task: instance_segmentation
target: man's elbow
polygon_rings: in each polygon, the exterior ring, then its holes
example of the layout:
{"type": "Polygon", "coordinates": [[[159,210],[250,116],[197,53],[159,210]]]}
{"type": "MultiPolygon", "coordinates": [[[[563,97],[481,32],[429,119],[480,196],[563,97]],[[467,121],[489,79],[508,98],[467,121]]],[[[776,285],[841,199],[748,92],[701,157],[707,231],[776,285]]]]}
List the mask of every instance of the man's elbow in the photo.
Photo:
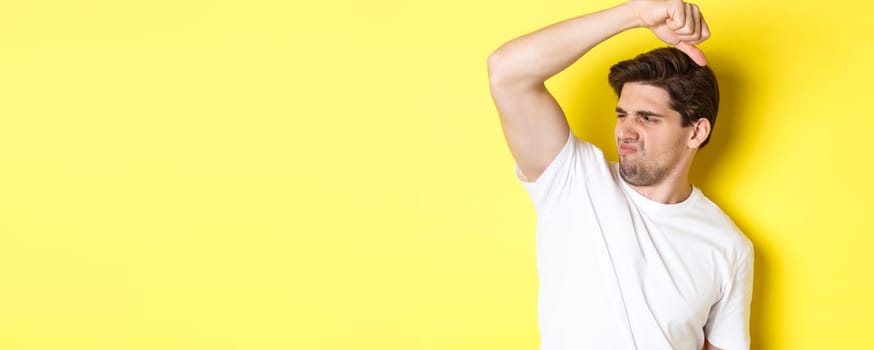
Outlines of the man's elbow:
{"type": "Polygon", "coordinates": [[[487,60],[488,73],[490,85],[493,87],[500,86],[507,84],[509,80],[508,76],[510,76],[506,67],[506,54],[499,47],[499,49],[490,54],[487,60]]]}
{"type": "Polygon", "coordinates": [[[533,58],[532,53],[521,49],[512,43],[508,43],[503,45],[490,54],[487,60],[490,83],[493,86],[515,86],[535,84],[539,81],[532,69],[537,66],[533,58]]]}

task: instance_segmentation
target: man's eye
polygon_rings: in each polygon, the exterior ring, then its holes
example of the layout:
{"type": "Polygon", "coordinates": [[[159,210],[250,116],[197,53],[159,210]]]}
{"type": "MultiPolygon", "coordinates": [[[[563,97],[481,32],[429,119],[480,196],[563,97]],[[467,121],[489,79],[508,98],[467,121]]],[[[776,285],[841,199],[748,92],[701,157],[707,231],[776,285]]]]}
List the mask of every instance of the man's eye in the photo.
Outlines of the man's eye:
{"type": "Polygon", "coordinates": [[[620,119],[625,117],[627,115],[625,114],[617,114],[617,118],[621,118],[620,119]]]}
{"type": "Polygon", "coordinates": [[[645,115],[641,117],[645,122],[651,122],[655,121],[655,118],[650,117],[652,116],[647,116],[645,115]]]}

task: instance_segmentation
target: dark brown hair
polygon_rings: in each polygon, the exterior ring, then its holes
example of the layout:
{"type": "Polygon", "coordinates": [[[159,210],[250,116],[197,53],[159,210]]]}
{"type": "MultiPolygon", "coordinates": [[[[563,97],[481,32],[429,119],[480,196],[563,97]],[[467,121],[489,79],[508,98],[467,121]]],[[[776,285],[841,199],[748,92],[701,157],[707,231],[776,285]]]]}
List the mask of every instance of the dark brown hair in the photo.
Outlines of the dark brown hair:
{"type": "MultiPolygon", "coordinates": [[[[671,100],[670,107],[680,113],[682,117],[682,126],[687,127],[700,118],[705,118],[709,120],[711,125],[711,134],[715,124],[719,101],[719,92],[716,78],[712,70],[707,66],[699,66],[687,55],[678,49],[671,47],[663,47],[639,55],[633,59],[620,62],[611,67],[608,80],[618,97],[625,83],[634,82],[662,88],[669,94],[671,100]]],[[[700,146],[704,146],[709,142],[710,134],[700,146]]]]}

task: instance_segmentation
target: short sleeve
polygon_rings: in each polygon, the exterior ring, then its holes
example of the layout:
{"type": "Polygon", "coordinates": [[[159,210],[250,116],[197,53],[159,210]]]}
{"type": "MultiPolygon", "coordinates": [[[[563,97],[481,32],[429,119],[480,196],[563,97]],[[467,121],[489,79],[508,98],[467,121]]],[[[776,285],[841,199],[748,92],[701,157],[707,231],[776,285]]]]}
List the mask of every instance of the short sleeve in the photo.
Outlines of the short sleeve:
{"type": "Polygon", "coordinates": [[[712,345],[724,350],[732,350],[749,349],[750,343],[749,325],[750,309],[753,287],[753,270],[754,254],[751,246],[734,262],[731,277],[724,286],[722,296],[711,308],[705,328],[705,336],[712,345]]]}
{"type": "Polygon", "coordinates": [[[538,178],[531,183],[522,178],[520,167],[515,163],[515,172],[516,176],[530,196],[536,209],[540,212],[561,199],[563,195],[568,195],[573,187],[582,185],[586,176],[583,173],[589,163],[602,164],[598,167],[609,173],[602,153],[592,145],[577,138],[571,131],[564,146],[538,178]]]}

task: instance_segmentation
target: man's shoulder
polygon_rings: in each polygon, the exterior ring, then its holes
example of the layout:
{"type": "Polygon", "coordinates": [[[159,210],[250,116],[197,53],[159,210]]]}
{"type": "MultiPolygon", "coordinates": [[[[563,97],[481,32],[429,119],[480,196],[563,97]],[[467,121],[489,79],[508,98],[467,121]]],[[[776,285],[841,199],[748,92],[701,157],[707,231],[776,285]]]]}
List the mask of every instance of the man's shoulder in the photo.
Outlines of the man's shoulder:
{"type": "Polygon", "coordinates": [[[717,204],[701,192],[701,200],[698,201],[697,209],[702,216],[705,217],[712,226],[714,233],[718,233],[725,241],[729,249],[735,252],[740,256],[751,255],[753,251],[753,246],[752,242],[730,216],[723,211],[717,204]]]}

